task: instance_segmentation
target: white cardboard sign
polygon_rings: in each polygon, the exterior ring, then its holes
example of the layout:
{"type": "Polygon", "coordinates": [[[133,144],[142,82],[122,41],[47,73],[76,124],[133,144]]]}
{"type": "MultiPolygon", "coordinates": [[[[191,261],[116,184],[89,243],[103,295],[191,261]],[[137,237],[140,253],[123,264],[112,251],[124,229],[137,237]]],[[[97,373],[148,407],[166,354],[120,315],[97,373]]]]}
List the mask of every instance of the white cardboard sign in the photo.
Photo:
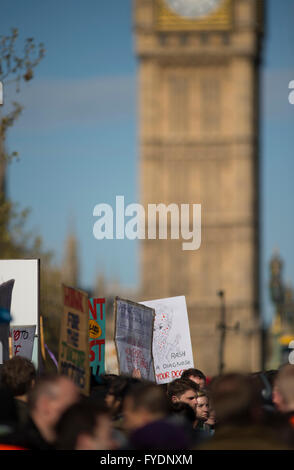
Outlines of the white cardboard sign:
{"type": "Polygon", "coordinates": [[[192,348],[187,310],[185,296],[179,296],[177,297],[141,302],[142,304],[155,309],[155,316],[153,336],[153,353],[156,381],[159,384],[168,383],[180,377],[184,370],[194,367],[192,348]]]}
{"type": "MultiPolygon", "coordinates": [[[[9,312],[11,316],[10,327],[17,325],[35,325],[38,333],[39,317],[39,259],[2,259],[0,262],[0,286],[11,283],[11,292],[8,300],[7,292],[3,292],[0,296],[0,306],[9,312]]],[[[8,345],[9,325],[2,324],[0,330],[0,359],[0,363],[8,358],[8,345]],[[2,361],[1,360],[1,348],[2,350],[2,361]],[[6,325],[7,329],[4,331],[6,325]]],[[[33,352],[33,361],[38,367],[38,338],[35,337],[33,352]]]]}
{"type": "Polygon", "coordinates": [[[36,328],[36,324],[31,326],[15,326],[11,328],[12,348],[12,356],[21,356],[26,358],[32,361],[32,355],[36,328]]]}

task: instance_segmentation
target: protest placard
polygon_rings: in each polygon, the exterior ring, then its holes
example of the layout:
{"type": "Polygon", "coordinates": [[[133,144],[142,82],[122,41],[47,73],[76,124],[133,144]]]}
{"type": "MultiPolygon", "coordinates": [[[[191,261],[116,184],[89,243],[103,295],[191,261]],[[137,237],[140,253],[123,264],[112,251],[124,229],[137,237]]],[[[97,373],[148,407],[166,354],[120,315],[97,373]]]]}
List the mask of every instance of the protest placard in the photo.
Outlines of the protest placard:
{"type": "Polygon", "coordinates": [[[12,356],[21,356],[26,358],[32,361],[32,357],[36,326],[35,324],[30,326],[14,326],[11,328],[12,350],[12,356]]]}
{"type": "Polygon", "coordinates": [[[0,285],[0,365],[9,359],[9,325],[11,318],[10,312],[11,308],[11,303],[12,293],[14,285],[15,280],[11,278],[11,280],[4,282],[0,285]]]}
{"type": "Polygon", "coordinates": [[[10,327],[18,325],[36,325],[36,333],[34,337],[32,360],[38,368],[39,344],[39,283],[40,259],[2,259],[0,262],[0,318],[5,314],[11,317],[7,322],[0,320],[0,348],[3,352],[2,361],[9,359],[9,344],[8,339],[10,327]]]}
{"type": "Polygon", "coordinates": [[[114,305],[115,321],[115,342],[117,350],[119,369],[121,374],[133,375],[133,373],[139,371],[142,378],[155,382],[153,355],[152,357],[152,343],[154,316],[155,314],[153,309],[133,302],[116,297],[114,305]]]}
{"type": "Polygon", "coordinates": [[[155,316],[153,338],[153,352],[156,380],[158,384],[168,383],[180,377],[183,371],[194,366],[186,302],[184,296],[140,302],[144,305],[155,309],[155,316]]]}
{"type": "Polygon", "coordinates": [[[105,316],[106,312],[105,307],[105,298],[92,298],[88,300],[89,310],[89,332],[90,354],[90,364],[93,376],[104,374],[105,372],[105,316]]]}
{"type": "Polygon", "coordinates": [[[39,321],[38,309],[39,297],[39,259],[18,259],[16,260],[0,260],[0,277],[1,283],[6,282],[13,281],[13,288],[11,294],[11,325],[38,325],[39,321]]]}
{"type": "Polygon", "coordinates": [[[74,289],[63,285],[63,299],[64,309],[61,324],[61,330],[59,348],[59,372],[71,378],[84,394],[89,394],[90,376],[89,351],[89,314],[88,297],[86,293],[80,290],[74,289]]]}

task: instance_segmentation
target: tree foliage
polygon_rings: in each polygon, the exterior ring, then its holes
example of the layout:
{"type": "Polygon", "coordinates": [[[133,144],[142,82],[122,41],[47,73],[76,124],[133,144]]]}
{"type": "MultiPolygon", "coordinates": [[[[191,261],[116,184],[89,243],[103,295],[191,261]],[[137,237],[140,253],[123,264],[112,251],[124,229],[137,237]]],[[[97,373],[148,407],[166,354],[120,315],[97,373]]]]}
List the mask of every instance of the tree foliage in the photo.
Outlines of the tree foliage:
{"type": "MultiPolygon", "coordinates": [[[[11,110],[6,115],[0,114],[0,258],[13,259],[32,257],[41,259],[41,272],[40,301],[41,314],[44,318],[45,330],[45,341],[57,354],[59,330],[59,316],[61,309],[61,277],[60,270],[52,265],[52,253],[47,252],[43,249],[41,237],[25,228],[30,209],[20,209],[19,204],[13,202],[7,197],[5,183],[7,166],[13,158],[18,157],[18,152],[8,152],[5,144],[8,130],[13,126],[23,109],[19,103],[13,101],[11,110]]],[[[18,42],[19,34],[17,29],[13,28],[10,34],[0,37],[0,80],[5,87],[11,83],[15,83],[16,91],[20,93],[21,82],[27,82],[33,79],[35,69],[45,55],[45,49],[43,44],[36,45],[33,38],[27,38],[22,45],[18,42]]]]}
{"type": "Polygon", "coordinates": [[[0,36],[0,81],[9,83],[13,81],[16,82],[17,91],[19,92],[21,80],[30,81],[33,77],[33,70],[45,56],[45,50],[43,42],[36,46],[33,38],[27,38],[21,50],[20,51],[17,42],[19,35],[18,28],[12,28],[10,35],[0,36]]]}
{"type": "MultiPolygon", "coordinates": [[[[8,129],[12,126],[22,111],[22,107],[19,103],[13,102],[11,111],[5,115],[0,114],[0,257],[6,258],[18,257],[28,255],[32,252],[40,251],[41,242],[40,237],[33,237],[31,233],[25,233],[23,229],[29,212],[28,208],[20,211],[18,206],[7,198],[5,185],[7,164],[15,157],[19,157],[17,152],[7,152],[5,143],[8,129]]],[[[16,86],[16,91],[20,92],[20,85],[22,80],[26,82],[32,79],[34,68],[38,65],[45,55],[45,49],[42,42],[37,46],[33,38],[28,38],[22,43],[18,42],[19,33],[17,28],[12,28],[10,34],[0,36],[0,80],[5,86],[9,83],[14,82],[16,86]]]]}

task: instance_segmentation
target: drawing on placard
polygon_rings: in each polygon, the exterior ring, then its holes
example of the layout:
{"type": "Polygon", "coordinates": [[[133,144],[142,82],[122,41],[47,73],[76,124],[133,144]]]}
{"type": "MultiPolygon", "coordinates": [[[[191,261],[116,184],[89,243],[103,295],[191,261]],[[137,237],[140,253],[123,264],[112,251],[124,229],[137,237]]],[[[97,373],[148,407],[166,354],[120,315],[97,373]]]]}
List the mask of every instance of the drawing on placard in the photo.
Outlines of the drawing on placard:
{"type": "Polygon", "coordinates": [[[180,334],[179,332],[174,336],[172,336],[173,327],[174,311],[170,306],[164,305],[158,305],[156,312],[154,324],[153,343],[153,352],[155,364],[161,364],[165,361],[169,361],[171,351],[175,352],[179,352],[180,334]]]}

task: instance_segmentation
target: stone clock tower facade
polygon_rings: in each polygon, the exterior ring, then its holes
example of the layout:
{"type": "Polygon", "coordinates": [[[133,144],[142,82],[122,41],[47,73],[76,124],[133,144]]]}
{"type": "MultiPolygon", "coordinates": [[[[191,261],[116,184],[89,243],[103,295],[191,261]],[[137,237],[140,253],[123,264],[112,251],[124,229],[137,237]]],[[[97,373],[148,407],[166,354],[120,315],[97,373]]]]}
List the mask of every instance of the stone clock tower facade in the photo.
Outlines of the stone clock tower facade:
{"type": "Polygon", "coordinates": [[[258,97],[259,68],[263,27],[263,2],[259,0],[134,0],[134,22],[136,49],[138,60],[140,183],[140,201],[146,208],[149,203],[202,204],[202,243],[198,251],[182,251],[182,240],[141,240],[141,299],[152,299],[182,295],[186,295],[195,366],[212,375],[218,372],[220,332],[217,327],[220,321],[220,299],[216,293],[222,289],[225,293],[227,326],[233,326],[239,321],[239,331],[227,330],[224,356],[225,370],[251,371],[260,369],[261,356],[259,318],[259,209],[258,192],[259,128],[258,97]]]}

